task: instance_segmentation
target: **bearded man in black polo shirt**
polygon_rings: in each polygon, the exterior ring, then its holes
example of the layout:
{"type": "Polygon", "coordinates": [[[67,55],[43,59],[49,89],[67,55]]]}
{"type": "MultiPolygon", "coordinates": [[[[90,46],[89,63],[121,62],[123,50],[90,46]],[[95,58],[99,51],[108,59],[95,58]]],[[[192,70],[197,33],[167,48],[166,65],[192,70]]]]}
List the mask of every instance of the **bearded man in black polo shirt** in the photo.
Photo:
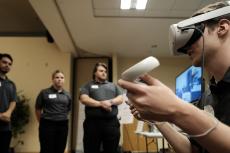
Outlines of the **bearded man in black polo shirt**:
{"type": "Polygon", "coordinates": [[[94,68],[93,73],[93,80],[89,82],[82,87],[80,91],[80,99],[81,103],[85,105],[85,112],[86,118],[83,125],[84,131],[84,136],[83,140],[84,146],[84,153],[99,153],[101,145],[102,144],[104,153],[118,153],[118,148],[120,136],[120,128],[119,130],[120,125],[117,116],[118,110],[117,106],[123,102],[123,97],[121,92],[117,86],[112,83],[107,81],[107,68],[106,64],[102,63],[97,63],[94,68]]]}
{"type": "Polygon", "coordinates": [[[12,136],[11,129],[11,125],[10,123],[11,119],[11,115],[16,105],[16,89],[15,85],[12,81],[7,78],[6,74],[10,71],[13,61],[12,57],[8,54],[0,54],[0,153],[7,153],[9,152],[9,148],[10,142],[12,136]]]}

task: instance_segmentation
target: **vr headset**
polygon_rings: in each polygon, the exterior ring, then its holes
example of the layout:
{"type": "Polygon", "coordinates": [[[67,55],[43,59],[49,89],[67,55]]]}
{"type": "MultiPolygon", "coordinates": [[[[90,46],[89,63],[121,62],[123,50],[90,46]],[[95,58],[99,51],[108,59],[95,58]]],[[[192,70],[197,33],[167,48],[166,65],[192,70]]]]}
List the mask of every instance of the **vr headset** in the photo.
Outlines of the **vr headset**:
{"type": "Polygon", "coordinates": [[[196,41],[202,36],[202,32],[204,31],[204,24],[202,24],[202,22],[219,17],[223,16],[224,15],[230,14],[230,6],[225,6],[227,7],[222,7],[222,8],[211,11],[204,14],[199,15],[182,21],[176,24],[171,25],[169,29],[169,44],[170,50],[173,54],[174,55],[178,55],[187,54],[187,49],[196,41]]]}

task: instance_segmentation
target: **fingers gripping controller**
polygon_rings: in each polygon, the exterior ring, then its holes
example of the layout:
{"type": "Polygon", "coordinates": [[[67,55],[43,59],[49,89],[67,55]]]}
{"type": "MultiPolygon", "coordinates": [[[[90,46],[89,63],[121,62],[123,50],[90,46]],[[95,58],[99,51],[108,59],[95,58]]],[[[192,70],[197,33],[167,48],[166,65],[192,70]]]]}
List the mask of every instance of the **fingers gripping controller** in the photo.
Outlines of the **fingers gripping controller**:
{"type": "MultiPolygon", "coordinates": [[[[159,61],[154,57],[153,56],[149,56],[138,63],[134,65],[128,69],[123,72],[121,76],[122,79],[127,81],[139,83],[145,83],[141,80],[139,80],[139,76],[143,75],[144,74],[149,72],[160,65],[159,61]]],[[[153,122],[146,120],[142,119],[140,113],[136,114],[137,119],[142,120],[146,122],[150,125],[155,125],[156,123],[157,122],[153,122]]],[[[126,103],[131,106],[132,104],[129,102],[126,103]]]]}
{"type": "Polygon", "coordinates": [[[138,63],[134,65],[122,73],[121,78],[124,80],[128,81],[133,82],[137,79],[138,79],[139,75],[140,77],[141,75],[149,72],[160,65],[159,61],[154,57],[153,56],[149,56],[138,63]]]}

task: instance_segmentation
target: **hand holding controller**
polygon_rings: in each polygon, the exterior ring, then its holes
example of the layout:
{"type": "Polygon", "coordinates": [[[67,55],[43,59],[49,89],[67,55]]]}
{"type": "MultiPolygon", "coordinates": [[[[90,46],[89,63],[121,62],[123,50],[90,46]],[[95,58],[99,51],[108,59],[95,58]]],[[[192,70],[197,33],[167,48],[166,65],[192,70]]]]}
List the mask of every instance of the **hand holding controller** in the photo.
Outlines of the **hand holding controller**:
{"type": "Polygon", "coordinates": [[[121,78],[124,80],[128,81],[133,82],[141,75],[149,72],[160,65],[159,61],[154,57],[153,56],[149,56],[138,63],[134,65],[122,73],[121,78]]]}
{"type": "MultiPolygon", "coordinates": [[[[139,76],[141,76],[141,75],[149,72],[160,65],[159,61],[154,57],[153,56],[149,56],[138,63],[134,65],[128,69],[124,71],[121,75],[121,78],[124,80],[132,82],[141,82],[141,80],[137,81],[139,76]]],[[[141,114],[137,114],[137,119],[142,120],[146,122],[151,126],[156,124],[156,122],[152,122],[147,120],[143,120],[140,115],[141,114]]],[[[132,104],[128,102],[126,103],[131,106],[132,104]]],[[[134,107],[133,105],[132,107],[134,107]]]]}

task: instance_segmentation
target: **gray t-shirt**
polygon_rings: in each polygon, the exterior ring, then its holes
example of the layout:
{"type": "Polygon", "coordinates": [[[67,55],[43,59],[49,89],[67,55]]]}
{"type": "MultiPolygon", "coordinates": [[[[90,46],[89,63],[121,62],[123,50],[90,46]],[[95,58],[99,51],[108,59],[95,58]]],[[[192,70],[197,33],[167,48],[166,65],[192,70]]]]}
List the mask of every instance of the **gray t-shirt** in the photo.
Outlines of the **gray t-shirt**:
{"type": "MultiPolygon", "coordinates": [[[[99,83],[94,81],[90,81],[90,82],[86,84],[80,88],[80,95],[85,94],[89,96],[91,98],[99,101],[108,100],[112,99],[122,94],[121,90],[113,83],[106,81],[102,83],[99,83]]],[[[86,118],[96,118],[101,119],[114,118],[117,116],[118,110],[117,106],[113,105],[112,108],[112,112],[109,112],[101,108],[95,107],[86,106],[85,109],[86,118]]]]}
{"type": "MultiPolygon", "coordinates": [[[[16,102],[17,98],[16,93],[16,87],[14,83],[10,80],[8,79],[4,79],[0,78],[0,111],[1,113],[6,111],[6,109],[7,111],[11,102],[16,102]]],[[[0,131],[7,131],[11,130],[11,126],[10,122],[1,121],[0,119],[0,131]]]]}
{"type": "Polygon", "coordinates": [[[44,89],[41,91],[37,97],[35,106],[37,110],[38,109],[41,109],[42,111],[41,118],[49,120],[58,121],[68,120],[68,114],[71,109],[71,98],[70,94],[66,91],[64,90],[60,92],[58,92],[55,88],[51,87],[50,88],[44,89]]]}

